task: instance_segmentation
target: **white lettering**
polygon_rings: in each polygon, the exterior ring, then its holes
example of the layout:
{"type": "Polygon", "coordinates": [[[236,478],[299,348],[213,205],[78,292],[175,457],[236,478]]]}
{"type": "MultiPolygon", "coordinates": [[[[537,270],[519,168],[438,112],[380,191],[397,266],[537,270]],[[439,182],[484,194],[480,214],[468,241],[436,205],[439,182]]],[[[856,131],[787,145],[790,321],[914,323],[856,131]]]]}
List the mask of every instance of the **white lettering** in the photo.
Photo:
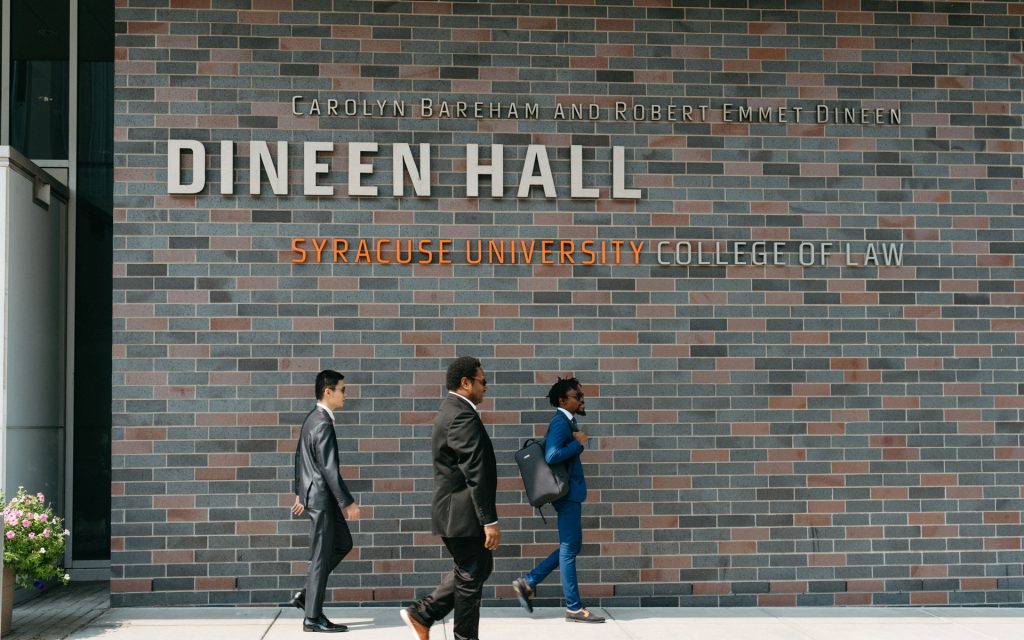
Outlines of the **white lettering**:
{"type": "Polygon", "coordinates": [[[625,151],[623,146],[613,146],[613,186],[612,195],[613,199],[641,199],[641,189],[625,189],[625,151]]]}
{"type": "Polygon", "coordinates": [[[317,162],[317,154],[321,152],[334,153],[334,144],[330,142],[305,142],[303,147],[304,160],[303,164],[304,184],[303,194],[311,196],[333,196],[335,192],[334,185],[317,185],[317,176],[325,174],[329,171],[329,164],[317,162]]]}
{"type": "Polygon", "coordinates": [[[467,197],[479,197],[479,177],[487,174],[491,179],[491,198],[503,198],[503,145],[499,144],[491,145],[491,165],[479,165],[479,144],[467,144],[467,151],[466,171],[467,181],[467,197]]]}
{"type": "Polygon", "coordinates": [[[529,198],[531,187],[540,186],[544,188],[545,198],[557,198],[552,174],[546,149],[543,145],[532,145],[528,145],[517,196],[519,198],[529,198]],[[539,167],[540,175],[536,175],[536,171],[539,167]]]}
{"type": "Polygon", "coordinates": [[[373,170],[372,163],[362,163],[362,153],[376,153],[378,149],[378,144],[374,142],[369,143],[361,142],[351,142],[348,149],[348,192],[350,196],[376,196],[378,192],[377,186],[366,186],[361,184],[361,176],[372,174],[373,170]]]}
{"type": "Polygon", "coordinates": [[[265,171],[267,178],[272,190],[275,195],[288,195],[288,164],[287,141],[277,141],[277,161],[276,165],[266,141],[250,141],[250,195],[260,195],[261,187],[260,181],[261,171],[265,171]]]}
{"type": "Polygon", "coordinates": [[[168,140],[168,166],[167,170],[168,194],[195,194],[201,192],[205,185],[205,148],[201,142],[194,140],[173,140],[168,140]],[[181,157],[184,150],[192,153],[192,181],[188,184],[182,184],[181,179],[181,157]]]}
{"type": "Polygon", "coordinates": [[[420,143],[420,165],[417,166],[409,145],[405,143],[396,143],[394,147],[393,174],[393,195],[400,197],[404,196],[404,176],[407,171],[416,196],[430,197],[430,145],[426,143],[420,143]]]}
{"type": "Polygon", "coordinates": [[[599,197],[599,189],[595,188],[583,188],[583,181],[584,172],[583,161],[583,147],[580,145],[571,145],[570,150],[571,154],[570,169],[571,188],[570,193],[570,198],[578,198],[595,199],[599,197]]]}
{"type": "Polygon", "coordinates": [[[234,145],[232,141],[221,141],[220,146],[220,193],[223,195],[234,195],[234,145]]]}

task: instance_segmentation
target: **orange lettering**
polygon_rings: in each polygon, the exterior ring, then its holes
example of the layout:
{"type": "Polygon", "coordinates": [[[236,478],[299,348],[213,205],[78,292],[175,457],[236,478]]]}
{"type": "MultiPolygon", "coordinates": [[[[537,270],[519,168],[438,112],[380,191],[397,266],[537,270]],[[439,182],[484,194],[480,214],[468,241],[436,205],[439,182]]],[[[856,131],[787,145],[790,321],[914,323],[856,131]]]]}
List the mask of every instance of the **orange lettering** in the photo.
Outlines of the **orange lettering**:
{"type": "Polygon", "coordinates": [[[590,240],[585,240],[581,245],[581,250],[584,255],[589,257],[589,260],[580,263],[586,265],[591,265],[595,264],[596,260],[596,253],[589,247],[593,247],[594,241],[590,240]]]}
{"type": "Polygon", "coordinates": [[[494,240],[489,240],[489,255],[490,257],[489,262],[494,263],[497,257],[497,264],[504,264],[504,256],[505,252],[504,247],[504,242],[502,241],[495,242],[494,240]]]}
{"type": "Polygon", "coordinates": [[[410,264],[412,261],[412,240],[405,240],[406,252],[404,259],[401,252],[402,248],[402,241],[396,241],[396,259],[399,264],[410,264]]]}
{"type": "Polygon", "coordinates": [[[563,240],[560,242],[559,257],[559,263],[564,264],[567,262],[571,264],[575,264],[573,255],[574,247],[574,242],[571,240],[563,240]]]}
{"type": "Polygon", "coordinates": [[[317,258],[317,262],[320,263],[322,253],[327,244],[328,240],[324,239],[319,245],[314,238],[311,242],[316,250],[317,258]]]}
{"type": "Polygon", "coordinates": [[[369,247],[365,239],[360,239],[355,260],[355,264],[358,264],[363,261],[368,264],[373,263],[370,254],[369,247]]]}
{"type": "Polygon", "coordinates": [[[428,239],[421,239],[418,244],[418,248],[420,253],[426,257],[418,261],[419,264],[431,264],[433,257],[433,253],[430,248],[432,240],[428,239]]]}
{"type": "Polygon", "coordinates": [[[643,240],[638,243],[634,243],[631,239],[629,242],[630,247],[634,254],[634,264],[640,265],[640,255],[645,243],[643,240]]]}
{"type": "Polygon", "coordinates": [[[390,260],[382,256],[382,247],[386,245],[390,244],[390,240],[384,239],[378,239],[376,245],[376,259],[379,264],[390,264],[390,260]]]}
{"type": "Polygon", "coordinates": [[[469,240],[466,240],[466,248],[467,264],[479,265],[482,261],[482,240],[476,240],[477,254],[475,258],[473,257],[472,250],[472,245],[473,241],[469,240]]]}
{"type": "Polygon", "coordinates": [[[307,252],[299,246],[305,242],[305,238],[294,237],[292,243],[292,250],[299,256],[291,260],[292,263],[305,263],[307,259],[307,252]]]}
{"type": "Polygon", "coordinates": [[[552,240],[542,240],[541,245],[541,263],[547,265],[552,265],[555,263],[549,257],[551,250],[551,246],[555,242],[552,240]]]}
{"type": "Polygon", "coordinates": [[[612,240],[611,243],[615,250],[615,264],[620,264],[621,252],[622,245],[625,243],[621,240],[612,240]]]}
{"type": "Polygon", "coordinates": [[[532,257],[535,250],[535,240],[531,240],[529,246],[529,252],[527,249],[526,241],[521,241],[521,248],[523,256],[523,264],[532,264],[532,257]]]}
{"type": "Polygon", "coordinates": [[[348,250],[348,240],[336,238],[334,241],[334,256],[333,260],[336,264],[340,260],[345,263],[348,263],[346,254],[348,250]]]}

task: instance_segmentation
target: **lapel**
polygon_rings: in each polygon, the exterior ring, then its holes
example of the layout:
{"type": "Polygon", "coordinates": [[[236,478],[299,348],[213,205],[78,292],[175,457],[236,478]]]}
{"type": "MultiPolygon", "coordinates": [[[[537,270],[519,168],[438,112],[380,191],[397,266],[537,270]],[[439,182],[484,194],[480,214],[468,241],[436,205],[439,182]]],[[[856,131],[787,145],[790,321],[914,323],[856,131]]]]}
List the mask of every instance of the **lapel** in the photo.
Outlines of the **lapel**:
{"type": "Polygon", "coordinates": [[[334,430],[334,417],[329,411],[318,405],[314,406],[313,413],[320,416],[322,420],[326,420],[331,427],[332,434],[334,430]]]}
{"type": "Polygon", "coordinates": [[[572,432],[578,431],[578,427],[574,427],[573,423],[571,418],[567,417],[566,413],[559,409],[555,410],[556,415],[566,422],[572,432]]]}

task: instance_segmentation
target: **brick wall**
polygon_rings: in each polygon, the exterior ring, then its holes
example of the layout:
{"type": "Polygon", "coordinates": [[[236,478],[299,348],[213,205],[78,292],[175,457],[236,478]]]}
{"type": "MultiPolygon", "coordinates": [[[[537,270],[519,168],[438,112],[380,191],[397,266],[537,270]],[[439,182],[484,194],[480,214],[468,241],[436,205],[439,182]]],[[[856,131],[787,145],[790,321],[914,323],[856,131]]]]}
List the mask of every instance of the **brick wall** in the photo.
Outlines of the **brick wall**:
{"type": "MultiPolygon", "coordinates": [[[[510,604],[509,582],[552,548],[557,534],[524,504],[511,455],[526,437],[541,432],[551,412],[542,395],[559,372],[581,377],[591,406],[583,424],[596,443],[583,458],[591,487],[580,576],[588,603],[610,605],[1022,604],[1024,284],[1023,3],[820,0],[712,3],[705,2],[333,2],[317,0],[119,0],[117,48],[112,587],[114,605],[280,604],[303,580],[308,524],[289,516],[294,440],[320,368],[344,371],[352,399],[337,417],[344,475],[371,516],[353,527],[357,548],[331,579],[333,602],[406,602],[435,584],[451,563],[429,531],[429,422],[442,394],[443,368],[457,354],[480,356],[491,384],[484,415],[498,451],[503,544],[484,599],[510,604]],[[465,240],[645,240],[641,259],[602,264],[468,264],[465,240]],[[452,264],[293,263],[295,239],[452,239],[452,264]],[[780,242],[781,266],[661,266],[651,243],[690,241],[729,263],[736,241],[780,242]],[[248,195],[248,141],[289,141],[289,195],[248,195]],[[432,144],[431,196],[391,196],[392,143],[432,144]],[[167,140],[204,141],[209,185],[196,195],[168,195],[167,140]],[[466,144],[505,144],[505,197],[466,197],[466,144]],[[799,266],[799,244],[849,243],[855,264],[872,243],[894,243],[905,250],[902,266],[847,266],[841,251],[823,265],[799,266]],[[420,117],[422,99],[538,104],[539,118],[420,117]],[[294,95],[305,110],[314,99],[407,101],[406,116],[292,115],[294,95]],[[514,197],[528,144],[547,145],[558,195],[514,197]],[[302,142],[336,142],[325,184],[337,187],[334,197],[302,196],[302,142]],[[379,197],[348,196],[346,147],[354,141],[382,144],[364,183],[381,186],[379,197]],[[705,107],[703,121],[616,121],[614,104],[705,107]],[[807,118],[817,107],[898,110],[900,123],[838,124],[807,118]],[[569,198],[570,145],[584,146],[585,185],[602,189],[597,200],[569,198]],[[235,195],[219,194],[220,141],[238,141],[235,195]],[[739,106],[805,109],[805,120],[737,122],[739,106]],[[642,189],[640,200],[611,197],[613,146],[624,146],[625,187],[642,189]],[[556,104],[599,105],[598,120],[555,120],[556,104]]],[[[540,591],[543,604],[556,605],[561,591],[553,578],[540,591]]]]}

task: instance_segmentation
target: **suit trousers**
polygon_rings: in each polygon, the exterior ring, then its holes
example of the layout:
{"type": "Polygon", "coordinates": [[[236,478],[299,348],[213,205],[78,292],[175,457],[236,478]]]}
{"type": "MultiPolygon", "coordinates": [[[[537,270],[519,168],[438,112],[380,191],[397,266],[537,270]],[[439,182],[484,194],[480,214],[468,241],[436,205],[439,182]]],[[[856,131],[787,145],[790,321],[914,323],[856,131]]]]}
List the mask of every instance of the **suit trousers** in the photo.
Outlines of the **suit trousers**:
{"type": "Polygon", "coordinates": [[[442,540],[454,559],[455,567],[442,581],[435,590],[412,605],[412,615],[428,627],[445,616],[454,609],[454,639],[459,640],[475,640],[479,638],[479,623],[483,584],[493,571],[493,553],[484,547],[484,537],[442,537],[442,540]]]}
{"type": "Polygon", "coordinates": [[[582,505],[578,502],[563,500],[553,503],[558,519],[559,547],[529,573],[524,579],[533,590],[556,568],[560,568],[560,575],[567,609],[576,611],[582,608],[577,578],[576,559],[582,547],[582,505]]]}
{"type": "Polygon", "coordinates": [[[332,500],[329,508],[320,510],[307,508],[306,512],[312,521],[310,545],[310,559],[306,585],[305,608],[305,617],[313,619],[319,618],[322,614],[326,587],[330,573],[353,548],[353,540],[348,526],[337,503],[332,500]]]}

